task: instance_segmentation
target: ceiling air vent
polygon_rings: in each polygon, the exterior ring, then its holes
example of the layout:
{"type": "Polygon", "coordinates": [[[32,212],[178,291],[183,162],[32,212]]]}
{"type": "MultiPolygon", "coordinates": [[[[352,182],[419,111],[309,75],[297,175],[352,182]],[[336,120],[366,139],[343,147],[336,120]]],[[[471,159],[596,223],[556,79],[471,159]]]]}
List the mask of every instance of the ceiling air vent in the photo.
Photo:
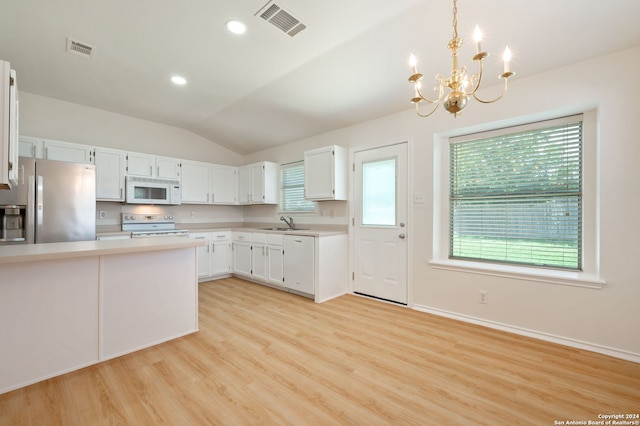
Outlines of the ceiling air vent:
{"type": "Polygon", "coordinates": [[[93,58],[95,55],[95,48],[92,46],[82,42],[77,41],[68,37],[67,38],[67,49],[66,47],[67,52],[73,54],[81,56],[88,58],[93,58]]]}
{"type": "Polygon", "coordinates": [[[269,22],[292,37],[296,35],[306,28],[306,25],[300,22],[300,20],[294,17],[273,1],[269,1],[266,5],[257,12],[256,15],[269,22]]]}

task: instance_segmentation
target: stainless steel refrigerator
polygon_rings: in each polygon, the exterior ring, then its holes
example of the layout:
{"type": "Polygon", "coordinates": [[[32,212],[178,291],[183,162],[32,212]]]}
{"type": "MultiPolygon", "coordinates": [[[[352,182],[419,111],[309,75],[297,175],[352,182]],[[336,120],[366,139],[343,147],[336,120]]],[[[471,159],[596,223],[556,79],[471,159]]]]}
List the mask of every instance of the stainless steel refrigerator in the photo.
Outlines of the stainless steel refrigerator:
{"type": "MultiPolygon", "coordinates": [[[[24,240],[22,243],[38,243],[95,240],[96,212],[95,179],[95,165],[19,157],[19,183],[11,190],[0,190],[0,206],[12,205],[25,208],[22,220],[24,240]]],[[[11,223],[16,223],[21,221],[12,220],[11,223]]],[[[0,243],[9,245],[11,242],[0,243]]]]}

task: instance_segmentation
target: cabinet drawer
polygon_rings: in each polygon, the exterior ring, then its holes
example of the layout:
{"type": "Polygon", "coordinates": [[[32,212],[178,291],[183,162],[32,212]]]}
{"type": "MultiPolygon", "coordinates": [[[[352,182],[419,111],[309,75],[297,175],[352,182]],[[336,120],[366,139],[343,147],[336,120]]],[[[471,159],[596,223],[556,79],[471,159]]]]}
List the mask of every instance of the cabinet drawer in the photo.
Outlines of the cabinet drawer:
{"type": "Polygon", "coordinates": [[[249,232],[233,232],[233,241],[240,242],[251,242],[251,233],[249,232]]]}
{"type": "Polygon", "coordinates": [[[211,240],[215,242],[216,241],[227,241],[231,239],[231,232],[229,231],[220,231],[216,232],[212,232],[211,235],[211,240]]]}

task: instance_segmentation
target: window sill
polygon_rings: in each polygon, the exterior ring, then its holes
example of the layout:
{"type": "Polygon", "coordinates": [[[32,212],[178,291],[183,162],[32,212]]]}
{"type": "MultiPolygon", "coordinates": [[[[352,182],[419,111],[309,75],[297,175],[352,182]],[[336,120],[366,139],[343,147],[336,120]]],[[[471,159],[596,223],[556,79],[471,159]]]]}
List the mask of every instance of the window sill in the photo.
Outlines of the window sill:
{"type": "Polygon", "coordinates": [[[601,289],[607,283],[598,276],[582,272],[565,271],[546,269],[541,269],[521,267],[508,265],[490,264],[486,264],[475,262],[445,259],[429,260],[429,264],[435,269],[447,270],[500,277],[554,284],[596,289],[601,289]]]}

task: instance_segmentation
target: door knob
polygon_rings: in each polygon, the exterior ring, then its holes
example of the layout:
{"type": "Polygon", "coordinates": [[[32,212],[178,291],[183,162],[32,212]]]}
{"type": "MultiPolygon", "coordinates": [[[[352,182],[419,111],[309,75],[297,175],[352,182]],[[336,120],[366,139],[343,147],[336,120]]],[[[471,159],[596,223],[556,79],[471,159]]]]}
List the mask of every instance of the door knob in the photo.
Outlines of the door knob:
{"type": "Polygon", "coordinates": [[[401,239],[405,239],[405,235],[406,234],[402,233],[400,235],[399,233],[399,238],[401,239]]]}

